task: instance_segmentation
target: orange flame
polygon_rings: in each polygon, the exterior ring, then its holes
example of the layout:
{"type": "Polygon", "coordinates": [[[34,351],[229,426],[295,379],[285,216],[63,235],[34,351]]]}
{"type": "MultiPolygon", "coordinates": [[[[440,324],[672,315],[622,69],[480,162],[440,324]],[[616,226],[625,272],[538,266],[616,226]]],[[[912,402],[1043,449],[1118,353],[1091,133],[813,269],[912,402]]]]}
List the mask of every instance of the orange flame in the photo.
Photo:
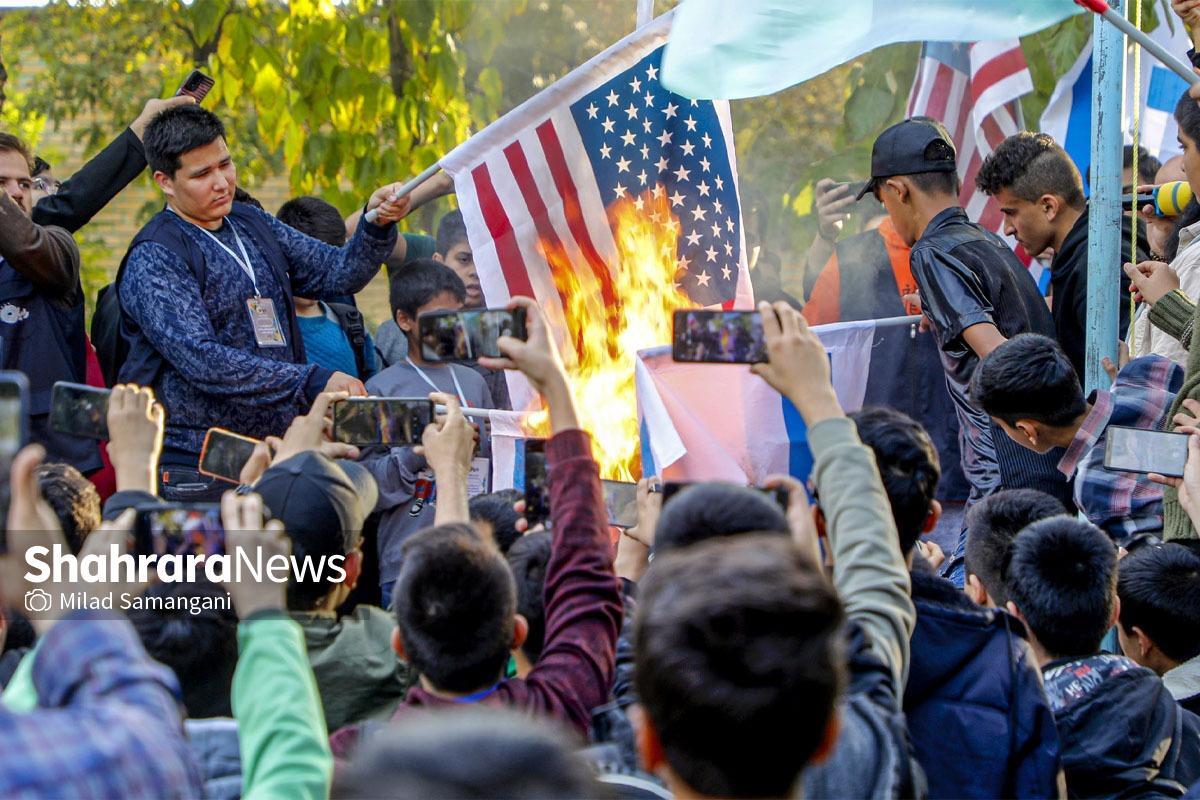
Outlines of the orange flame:
{"type": "MultiPolygon", "coordinates": [[[[664,191],[660,189],[619,201],[607,209],[617,248],[615,263],[606,264],[597,256],[576,255],[593,268],[577,267],[558,242],[543,240],[540,245],[550,267],[564,310],[569,343],[561,350],[578,405],[581,425],[591,433],[602,478],[631,481],[640,477],[640,443],[634,373],[636,354],[638,350],[671,343],[673,311],[695,305],[675,283],[680,267],[675,257],[679,225],[664,191]]],[[[548,419],[543,411],[529,416],[526,428],[531,436],[548,436],[548,419]]]]}

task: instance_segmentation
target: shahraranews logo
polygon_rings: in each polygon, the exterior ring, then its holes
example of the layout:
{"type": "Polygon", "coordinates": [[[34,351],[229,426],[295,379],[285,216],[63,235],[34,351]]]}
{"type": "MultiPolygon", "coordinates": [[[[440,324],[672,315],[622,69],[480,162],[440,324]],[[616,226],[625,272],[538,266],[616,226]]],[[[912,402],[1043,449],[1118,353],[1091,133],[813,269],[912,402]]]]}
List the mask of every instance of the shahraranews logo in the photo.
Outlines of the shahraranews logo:
{"type": "Polygon", "coordinates": [[[200,574],[215,584],[246,581],[286,583],[293,579],[298,582],[340,582],[345,580],[344,555],[322,556],[318,559],[277,554],[264,558],[261,548],[252,553],[239,549],[234,556],[227,554],[212,555],[182,554],[140,554],[136,556],[121,552],[117,544],[110,545],[109,552],[78,557],[63,548],[59,543],[51,548],[37,546],[26,549],[25,560],[29,569],[24,578],[34,584],[51,580],[56,583],[88,582],[93,583],[144,583],[150,580],[152,570],[160,583],[195,582],[200,574]]]}

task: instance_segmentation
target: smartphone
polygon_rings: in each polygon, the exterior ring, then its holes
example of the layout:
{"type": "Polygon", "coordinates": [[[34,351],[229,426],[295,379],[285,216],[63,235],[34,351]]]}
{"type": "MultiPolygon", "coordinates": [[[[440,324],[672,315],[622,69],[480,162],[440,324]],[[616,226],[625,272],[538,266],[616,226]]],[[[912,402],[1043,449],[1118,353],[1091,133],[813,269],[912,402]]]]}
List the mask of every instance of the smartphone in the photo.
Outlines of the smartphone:
{"type": "Polygon", "coordinates": [[[241,471],[251,456],[259,441],[221,428],[212,428],[207,431],[202,447],[198,469],[200,473],[239,484],[241,471]]]}
{"type": "Polygon", "coordinates": [[[59,433],[97,440],[108,440],[107,418],[108,402],[111,391],[107,389],[60,381],[53,385],[51,399],[50,426],[59,433]]]}
{"type": "Polygon", "coordinates": [[[1188,438],[1186,434],[1119,426],[1109,426],[1106,430],[1106,443],[1104,465],[1106,469],[1125,472],[1146,473],[1156,473],[1171,477],[1182,477],[1188,454],[1188,438]]]}
{"type": "Polygon", "coordinates": [[[609,480],[602,480],[601,482],[610,525],[625,529],[635,527],[638,522],[637,493],[637,483],[609,480]]]}
{"type": "Polygon", "coordinates": [[[687,362],[750,364],[768,361],[760,314],[755,311],[717,311],[692,309],[675,311],[673,321],[673,341],[672,356],[675,361],[687,362]]]}
{"type": "Polygon", "coordinates": [[[525,439],[524,444],[524,481],[525,517],[530,527],[540,523],[548,522],[550,518],[550,503],[548,481],[548,467],[546,459],[544,439],[525,439]]]}
{"type": "Polygon", "coordinates": [[[376,445],[407,446],[419,444],[424,430],[434,419],[433,402],[425,398],[363,397],[341,400],[334,403],[332,436],[335,441],[361,446],[376,445]]]}
{"type": "Polygon", "coordinates": [[[138,506],[135,530],[135,551],[137,555],[219,555],[225,553],[225,538],[219,503],[182,504],[178,503],[155,503],[138,506]]]}
{"type": "Polygon", "coordinates": [[[181,96],[185,95],[193,97],[198,105],[215,84],[215,80],[199,70],[194,69],[184,80],[174,95],[181,96]]]}
{"type": "Polygon", "coordinates": [[[830,192],[845,189],[842,196],[847,196],[852,198],[857,196],[863,189],[867,183],[866,181],[845,181],[837,184],[830,189],[830,192]]]}
{"type": "Polygon", "coordinates": [[[18,371],[0,371],[0,553],[6,552],[7,515],[9,506],[11,466],[16,455],[29,439],[28,423],[29,389],[26,376],[18,371]]]}
{"type": "Polygon", "coordinates": [[[508,335],[520,340],[526,339],[526,322],[524,309],[489,309],[429,312],[418,316],[418,331],[424,359],[435,362],[472,362],[481,357],[501,358],[497,343],[498,338],[508,335]]]}

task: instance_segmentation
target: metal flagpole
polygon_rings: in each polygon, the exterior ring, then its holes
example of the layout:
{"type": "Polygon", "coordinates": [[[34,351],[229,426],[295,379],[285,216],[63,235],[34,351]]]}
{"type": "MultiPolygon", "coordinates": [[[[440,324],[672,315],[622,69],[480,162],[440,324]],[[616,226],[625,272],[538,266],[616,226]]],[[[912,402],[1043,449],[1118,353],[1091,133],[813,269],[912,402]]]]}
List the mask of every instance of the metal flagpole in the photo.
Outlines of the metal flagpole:
{"type": "MultiPolygon", "coordinates": [[[[1200,84],[1200,79],[1188,64],[1169,52],[1159,43],[1131,23],[1120,13],[1123,0],[1118,0],[1110,4],[1102,0],[1074,0],[1077,4],[1095,13],[1135,41],[1163,64],[1180,76],[1190,85],[1200,84]]],[[[1099,46],[1094,43],[1094,53],[1099,53],[1099,46]]],[[[1100,25],[1098,20],[1094,31],[1099,32],[1100,25]]]]}
{"type": "Polygon", "coordinates": [[[1102,357],[1108,357],[1116,364],[1119,330],[1120,245],[1122,236],[1121,195],[1122,148],[1122,109],[1125,36],[1121,29],[1104,21],[1110,14],[1121,13],[1124,0],[1114,0],[1111,9],[1106,5],[1106,17],[1097,16],[1094,21],[1093,46],[1093,89],[1091,123],[1092,128],[1088,238],[1088,269],[1085,368],[1085,392],[1108,386],[1108,379],[1101,365],[1102,357]]]}

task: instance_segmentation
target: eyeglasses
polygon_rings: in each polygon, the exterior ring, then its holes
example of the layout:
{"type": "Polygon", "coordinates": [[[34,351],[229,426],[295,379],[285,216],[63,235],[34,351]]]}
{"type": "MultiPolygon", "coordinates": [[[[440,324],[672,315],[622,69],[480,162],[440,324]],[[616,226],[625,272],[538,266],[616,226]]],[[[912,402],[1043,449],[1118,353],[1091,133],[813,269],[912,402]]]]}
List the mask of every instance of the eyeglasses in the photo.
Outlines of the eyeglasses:
{"type": "Polygon", "coordinates": [[[50,179],[42,177],[34,177],[32,184],[33,188],[50,195],[56,194],[60,189],[62,182],[54,179],[50,179]]]}

